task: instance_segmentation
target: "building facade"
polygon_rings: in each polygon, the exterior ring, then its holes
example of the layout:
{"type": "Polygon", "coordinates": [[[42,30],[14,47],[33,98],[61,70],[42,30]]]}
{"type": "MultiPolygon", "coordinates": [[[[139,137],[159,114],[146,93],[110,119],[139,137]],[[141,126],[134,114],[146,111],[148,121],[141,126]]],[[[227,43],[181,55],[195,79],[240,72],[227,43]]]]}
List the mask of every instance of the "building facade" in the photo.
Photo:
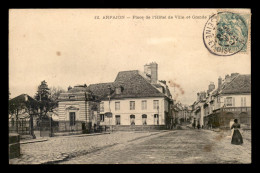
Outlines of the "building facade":
{"type": "Polygon", "coordinates": [[[59,128],[64,128],[68,127],[78,129],[80,125],[84,122],[87,128],[92,127],[95,125],[103,128],[113,128],[114,130],[145,129],[164,129],[171,126],[172,120],[172,115],[170,107],[173,103],[169,89],[165,81],[158,81],[158,64],[154,63],[144,65],[144,73],[137,70],[119,72],[114,82],[106,83],[91,84],[88,86],[76,86],[65,93],[62,93],[59,99],[59,121],[68,122],[59,128]]]}
{"type": "Polygon", "coordinates": [[[78,131],[85,130],[83,129],[89,130],[93,127],[98,124],[97,120],[99,112],[99,103],[100,101],[90,92],[88,90],[86,85],[80,85],[78,86],[74,86],[76,87],[70,89],[65,93],[61,93],[58,99],[58,104],[59,126],[59,131],[63,132],[66,131],[78,131]]]}
{"type": "Polygon", "coordinates": [[[218,127],[223,128],[230,128],[230,124],[232,123],[234,119],[238,119],[239,123],[251,127],[251,75],[244,75],[236,73],[232,73],[230,76],[226,75],[224,80],[219,76],[218,82],[218,86],[215,90],[215,86],[211,83],[209,87],[212,89],[207,91],[207,96],[201,100],[194,105],[198,105],[197,108],[198,109],[194,108],[193,112],[198,115],[196,119],[200,118],[200,123],[205,127],[210,128],[214,128],[218,127]]]}
{"type": "Polygon", "coordinates": [[[162,129],[171,126],[172,122],[172,113],[170,107],[173,102],[171,98],[171,94],[165,81],[159,81],[157,77],[158,75],[158,65],[156,63],[152,63],[144,65],[144,73],[137,70],[127,71],[123,71],[119,72],[114,82],[108,83],[92,84],[87,88],[101,99],[100,106],[100,113],[99,117],[101,126],[113,126],[114,129],[119,130],[128,130],[129,128],[136,129],[150,129],[148,128],[162,129]],[[113,113],[111,117],[106,116],[109,112],[113,113]]]}

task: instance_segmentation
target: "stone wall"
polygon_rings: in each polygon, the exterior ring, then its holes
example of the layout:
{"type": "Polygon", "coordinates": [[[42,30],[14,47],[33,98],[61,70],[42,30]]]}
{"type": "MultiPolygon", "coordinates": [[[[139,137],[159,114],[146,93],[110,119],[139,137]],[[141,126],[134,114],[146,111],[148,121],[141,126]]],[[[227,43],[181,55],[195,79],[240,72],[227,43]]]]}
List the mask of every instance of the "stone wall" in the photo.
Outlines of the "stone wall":
{"type": "Polygon", "coordinates": [[[15,134],[9,134],[9,159],[15,158],[20,156],[20,136],[21,135],[17,134],[13,133],[15,134]]]}

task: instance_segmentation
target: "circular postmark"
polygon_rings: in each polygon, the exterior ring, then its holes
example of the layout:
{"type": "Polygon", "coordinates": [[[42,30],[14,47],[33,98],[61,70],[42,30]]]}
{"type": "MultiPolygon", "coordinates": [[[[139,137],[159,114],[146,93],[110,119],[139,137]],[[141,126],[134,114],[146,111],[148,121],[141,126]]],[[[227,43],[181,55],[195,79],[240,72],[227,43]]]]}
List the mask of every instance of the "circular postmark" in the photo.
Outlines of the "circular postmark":
{"type": "Polygon", "coordinates": [[[245,21],[239,14],[230,12],[219,12],[219,13],[212,15],[206,23],[204,28],[203,35],[203,40],[206,47],[212,54],[220,56],[228,56],[233,55],[239,52],[246,46],[248,37],[248,30],[247,25],[245,21]]]}

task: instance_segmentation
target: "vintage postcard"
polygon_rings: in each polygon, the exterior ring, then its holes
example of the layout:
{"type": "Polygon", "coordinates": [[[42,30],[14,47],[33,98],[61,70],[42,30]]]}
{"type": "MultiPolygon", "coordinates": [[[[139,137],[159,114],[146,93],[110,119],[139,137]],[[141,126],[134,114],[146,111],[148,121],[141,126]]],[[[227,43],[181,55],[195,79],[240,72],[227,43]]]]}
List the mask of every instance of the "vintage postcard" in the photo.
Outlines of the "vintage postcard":
{"type": "Polygon", "coordinates": [[[9,164],[251,164],[251,9],[147,9],[9,9],[9,105],[8,109],[9,125],[9,164]]]}

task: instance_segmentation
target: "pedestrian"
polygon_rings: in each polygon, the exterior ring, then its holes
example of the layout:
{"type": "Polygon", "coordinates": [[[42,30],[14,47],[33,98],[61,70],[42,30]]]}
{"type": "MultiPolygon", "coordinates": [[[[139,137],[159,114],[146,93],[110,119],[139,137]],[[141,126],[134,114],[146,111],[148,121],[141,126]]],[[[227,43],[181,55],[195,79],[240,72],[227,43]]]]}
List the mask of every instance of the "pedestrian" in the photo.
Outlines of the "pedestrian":
{"type": "Polygon", "coordinates": [[[240,123],[239,125],[237,118],[236,120],[235,118],[234,123],[231,127],[231,129],[234,129],[232,137],[231,144],[239,145],[243,144],[243,139],[241,134],[239,130],[240,126],[240,123]]]}
{"type": "Polygon", "coordinates": [[[200,124],[198,122],[197,128],[200,129],[200,124]]]}
{"type": "Polygon", "coordinates": [[[192,125],[195,130],[195,121],[192,125]]]}

